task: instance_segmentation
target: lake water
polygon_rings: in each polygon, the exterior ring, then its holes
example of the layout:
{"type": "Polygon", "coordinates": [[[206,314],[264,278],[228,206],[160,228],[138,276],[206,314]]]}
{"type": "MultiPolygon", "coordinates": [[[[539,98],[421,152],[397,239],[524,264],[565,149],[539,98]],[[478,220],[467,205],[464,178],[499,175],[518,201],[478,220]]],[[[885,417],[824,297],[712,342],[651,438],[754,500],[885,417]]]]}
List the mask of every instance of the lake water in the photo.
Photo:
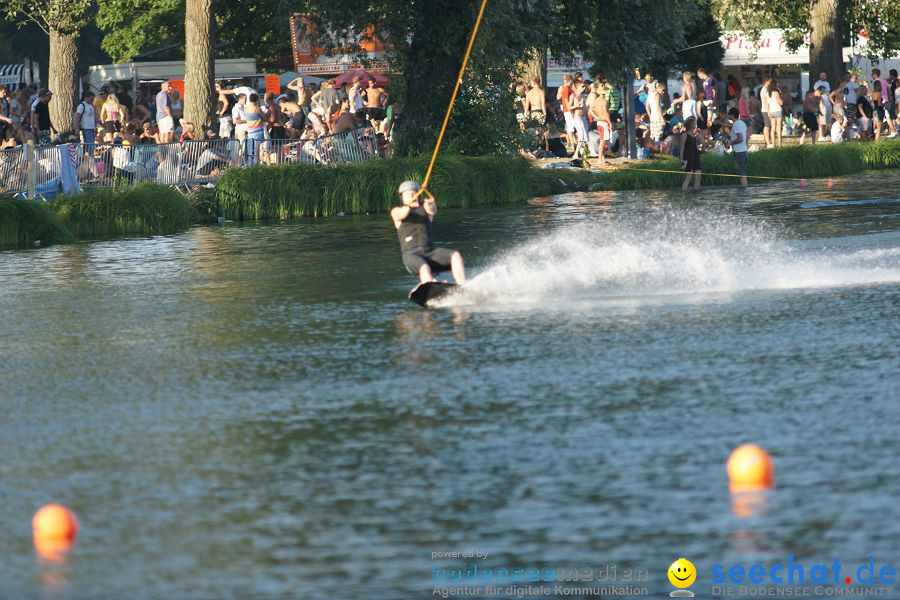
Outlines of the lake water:
{"type": "Polygon", "coordinates": [[[695,196],[666,192],[569,194],[520,205],[440,212],[435,235],[463,252],[473,277],[468,290],[441,309],[423,310],[405,300],[413,281],[400,264],[396,235],[385,215],[197,228],[176,236],[87,243],[0,254],[2,360],[0,364],[0,598],[323,598],[408,599],[433,597],[435,568],[603,568],[645,570],[650,596],[668,595],[667,566],[681,555],[697,565],[697,597],[711,596],[713,565],[785,564],[789,555],[807,568],[839,559],[849,577],[870,560],[900,569],[900,468],[897,464],[900,387],[900,172],[885,172],[798,187],[796,183],[706,190],[695,196]],[[62,564],[35,557],[29,520],[39,505],[62,501],[78,513],[82,528],[76,548],[62,564]],[[775,490],[753,498],[729,495],[724,465],[732,448],[747,440],[766,446],[775,460],[775,490]],[[476,550],[488,558],[432,558],[432,553],[476,550]]]}

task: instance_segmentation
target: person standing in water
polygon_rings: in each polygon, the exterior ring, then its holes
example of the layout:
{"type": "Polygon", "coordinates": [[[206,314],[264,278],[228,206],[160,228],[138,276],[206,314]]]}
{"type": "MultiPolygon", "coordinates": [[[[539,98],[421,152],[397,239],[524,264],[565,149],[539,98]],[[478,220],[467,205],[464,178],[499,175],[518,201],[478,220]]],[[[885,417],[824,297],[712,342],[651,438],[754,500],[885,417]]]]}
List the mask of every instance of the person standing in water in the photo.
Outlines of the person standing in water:
{"type": "Polygon", "coordinates": [[[435,248],[433,243],[432,226],[437,210],[434,200],[430,195],[421,201],[419,194],[421,187],[416,181],[404,181],[398,189],[402,205],[393,208],[390,214],[394,225],[397,230],[401,248],[403,264],[411,274],[418,275],[421,283],[433,282],[435,274],[450,270],[456,283],[462,286],[466,281],[465,269],[462,256],[458,251],[442,248],[435,248]]]}
{"type": "Polygon", "coordinates": [[[694,179],[694,191],[700,190],[701,184],[701,166],[699,149],[696,138],[697,123],[695,117],[689,117],[684,121],[686,137],[681,149],[681,158],[683,169],[686,173],[682,186],[683,191],[688,191],[692,176],[694,179]]]}

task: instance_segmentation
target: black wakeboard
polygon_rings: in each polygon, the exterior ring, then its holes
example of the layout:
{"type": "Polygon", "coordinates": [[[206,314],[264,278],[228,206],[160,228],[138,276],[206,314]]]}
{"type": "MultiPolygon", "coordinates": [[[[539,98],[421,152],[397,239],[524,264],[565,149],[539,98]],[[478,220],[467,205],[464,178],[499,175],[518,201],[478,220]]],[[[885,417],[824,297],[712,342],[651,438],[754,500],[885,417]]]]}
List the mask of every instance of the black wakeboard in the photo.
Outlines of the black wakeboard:
{"type": "Polygon", "coordinates": [[[447,282],[428,282],[421,283],[409,293],[409,300],[426,308],[430,302],[448,295],[454,292],[460,286],[447,282]]]}

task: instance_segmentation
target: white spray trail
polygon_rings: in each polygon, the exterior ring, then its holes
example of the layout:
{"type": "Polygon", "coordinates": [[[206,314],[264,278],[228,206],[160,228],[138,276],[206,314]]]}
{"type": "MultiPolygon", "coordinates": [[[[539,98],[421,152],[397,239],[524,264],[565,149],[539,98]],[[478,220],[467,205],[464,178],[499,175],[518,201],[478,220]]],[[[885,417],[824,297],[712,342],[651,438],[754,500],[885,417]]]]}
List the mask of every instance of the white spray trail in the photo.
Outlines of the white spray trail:
{"type": "Polygon", "coordinates": [[[696,211],[657,214],[639,223],[612,221],[566,226],[552,233],[513,248],[471,279],[464,292],[448,298],[446,305],[495,304],[544,304],[563,301],[583,301],[692,294],[717,294],[751,290],[816,288],[900,281],[900,246],[884,249],[828,249],[805,242],[779,239],[771,229],[750,218],[696,211]]]}

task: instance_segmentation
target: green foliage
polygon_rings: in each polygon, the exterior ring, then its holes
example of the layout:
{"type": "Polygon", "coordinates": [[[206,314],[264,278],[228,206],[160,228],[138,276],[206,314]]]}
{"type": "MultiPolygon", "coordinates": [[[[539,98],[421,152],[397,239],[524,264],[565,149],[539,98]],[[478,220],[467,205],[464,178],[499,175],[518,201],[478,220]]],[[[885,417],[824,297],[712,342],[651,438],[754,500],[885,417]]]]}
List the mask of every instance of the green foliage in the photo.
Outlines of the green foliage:
{"type": "Polygon", "coordinates": [[[190,201],[181,193],[171,188],[155,184],[145,183],[134,187],[114,190],[102,189],[87,189],[82,194],[60,196],[48,204],[77,238],[87,238],[134,234],[150,236],[175,233],[187,229],[194,219],[194,209],[190,201]]]}
{"type": "Polygon", "coordinates": [[[215,188],[202,186],[191,191],[188,197],[194,211],[196,223],[216,223],[218,216],[218,206],[215,188]]]}
{"type": "MultiPolygon", "coordinates": [[[[480,155],[515,155],[522,146],[522,136],[515,118],[515,92],[508,84],[507,73],[487,72],[472,73],[460,92],[442,146],[442,152],[451,154],[480,155]]],[[[423,138],[418,152],[430,156],[437,134],[423,138]]],[[[415,144],[408,144],[407,149],[412,154],[415,149],[415,144]]]]}
{"type": "MultiPolygon", "coordinates": [[[[115,62],[126,62],[143,52],[170,43],[184,43],[184,21],[185,9],[184,0],[99,0],[96,23],[105,33],[102,43],[103,48],[115,62]]],[[[183,57],[183,52],[180,47],[176,53],[183,57]]]]}
{"type": "MultiPolygon", "coordinates": [[[[339,213],[353,214],[385,212],[397,204],[397,185],[408,178],[421,181],[427,167],[427,157],[380,160],[357,164],[322,166],[294,164],[286,165],[258,165],[250,168],[227,170],[216,187],[220,214],[232,220],[247,220],[335,215],[339,213]]],[[[436,163],[429,187],[441,207],[460,207],[518,201],[529,198],[528,175],[531,167],[525,159],[514,158],[442,156],[436,163]]]]}
{"type": "MultiPolygon", "coordinates": [[[[139,54],[173,44],[175,48],[158,52],[151,57],[156,60],[184,58],[186,0],[98,0],[97,24],[106,33],[101,46],[118,62],[128,62],[139,54]]],[[[291,54],[288,14],[304,9],[307,4],[290,0],[254,0],[237,2],[218,2],[215,6],[216,42],[226,47],[223,54],[230,57],[254,57],[261,63],[276,61],[291,54]]]]}
{"type": "Polygon", "coordinates": [[[37,2],[30,0],[5,0],[3,9],[12,20],[20,22],[33,22],[47,34],[52,30],[67,34],[78,34],[82,28],[88,24],[92,17],[92,0],[45,0],[37,2]]]}
{"type": "Polygon", "coordinates": [[[556,7],[548,44],[555,52],[580,52],[591,59],[597,68],[611,81],[621,81],[625,70],[630,74],[634,67],[643,66],[652,68],[673,59],[674,51],[686,47],[686,28],[701,15],[697,0],[672,0],[665,2],[657,0],[576,0],[561,3],[556,7]]]}
{"type": "MultiPolygon", "coordinates": [[[[462,115],[453,122],[448,141],[456,151],[468,154],[485,152],[506,153],[516,135],[511,98],[506,97],[506,87],[518,62],[533,51],[552,50],[555,54],[585,53],[610,77],[620,80],[625,70],[650,63],[685,46],[684,27],[699,14],[695,0],[533,0],[492,0],[488,5],[465,80],[483,88],[481,99],[468,89],[455,107],[462,115]],[[491,135],[502,139],[496,144],[485,144],[491,135]]],[[[389,35],[395,46],[391,59],[400,77],[393,78],[390,93],[404,107],[403,118],[398,124],[399,142],[396,147],[400,154],[416,153],[434,143],[480,3],[469,0],[443,0],[439,2],[419,2],[412,0],[347,0],[340,2],[310,2],[322,30],[342,33],[363,31],[366,25],[375,24],[377,32],[389,35]]]]}
{"type": "Polygon", "coordinates": [[[39,240],[42,246],[53,244],[73,242],[73,236],[54,213],[43,203],[34,201],[17,199],[9,197],[0,197],[0,248],[15,248],[22,249],[34,247],[39,240]]]}

